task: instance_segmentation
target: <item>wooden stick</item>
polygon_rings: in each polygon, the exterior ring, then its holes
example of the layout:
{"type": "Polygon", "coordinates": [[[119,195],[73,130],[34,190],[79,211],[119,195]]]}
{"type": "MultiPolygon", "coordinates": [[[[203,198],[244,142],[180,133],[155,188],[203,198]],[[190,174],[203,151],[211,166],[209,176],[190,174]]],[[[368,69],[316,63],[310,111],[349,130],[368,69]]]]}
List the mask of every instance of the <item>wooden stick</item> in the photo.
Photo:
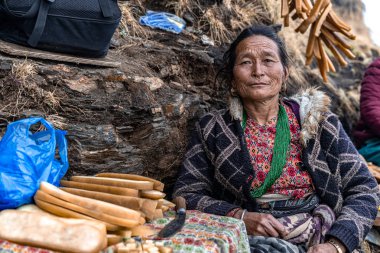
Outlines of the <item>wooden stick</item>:
{"type": "Polygon", "coordinates": [[[323,33],[329,41],[330,41],[336,46],[340,45],[341,46],[349,50],[352,48],[341,38],[335,33],[333,32],[331,32],[323,27],[321,31],[322,31],[322,35],[323,33]]]}
{"type": "Polygon", "coordinates": [[[321,60],[321,54],[319,48],[319,44],[321,43],[321,39],[319,38],[318,37],[315,41],[314,46],[314,50],[313,48],[314,56],[318,59],[316,60],[321,60]]]}
{"type": "Polygon", "coordinates": [[[326,38],[324,34],[323,33],[320,37],[325,44],[330,50],[333,54],[336,59],[338,60],[339,64],[343,67],[347,66],[348,64],[330,41],[326,38]]]}
{"type": "Polygon", "coordinates": [[[282,0],[281,11],[281,17],[284,17],[289,14],[289,7],[288,0],[282,0]]]}
{"type": "Polygon", "coordinates": [[[339,38],[339,35],[333,32],[332,33],[332,34],[337,42],[337,43],[342,45],[344,47],[348,49],[351,49],[351,46],[346,43],[340,36],[339,38]]]}
{"type": "Polygon", "coordinates": [[[344,47],[340,44],[336,45],[338,46],[339,50],[343,52],[349,59],[355,59],[356,57],[350,50],[344,47]]]}
{"type": "Polygon", "coordinates": [[[332,10],[330,14],[331,19],[335,22],[333,23],[339,24],[337,25],[343,29],[343,30],[350,31],[351,29],[352,28],[341,19],[340,18],[335,12],[335,11],[332,10]]]}
{"type": "Polygon", "coordinates": [[[322,43],[317,44],[319,45],[319,50],[321,55],[321,59],[323,64],[322,67],[323,65],[323,71],[325,72],[325,76],[326,74],[329,70],[329,66],[326,58],[326,54],[324,50],[323,45],[322,43]]]}
{"type": "Polygon", "coordinates": [[[331,22],[328,17],[329,17],[328,15],[325,21],[322,26],[329,30],[333,32],[340,32],[340,29],[333,24],[331,22]]]}
{"type": "Polygon", "coordinates": [[[285,16],[284,19],[284,25],[285,27],[289,27],[290,21],[290,19],[289,14],[285,16]]]}
{"type": "Polygon", "coordinates": [[[323,10],[322,14],[321,14],[316,22],[317,23],[316,26],[315,35],[317,38],[320,34],[322,25],[326,19],[327,15],[328,15],[332,8],[332,4],[330,2],[324,10],[323,10]]]}
{"type": "Polygon", "coordinates": [[[298,14],[302,13],[302,0],[294,0],[295,2],[296,13],[298,14]]]}
{"type": "Polygon", "coordinates": [[[306,50],[306,56],[308,57],[312,56],[314,45],[316,37],[315,34],[315,30],[316,26],[315,23],[313,23],[311,29],[309,36],[309,38],[306,50]]]}
{"type": "Polygon", "coordinates": [[[310,12],[309,18],[303,21],[299,27],[295,30],[301,32],[302,34],[306,32],[306,31],[310,25],[310,24],[314,23],[317,18],[320,11],[325,5],[326,1],[329,1],[327,0],[316,0],[316,2],[315,4],[310,12]]]}
{"type": "Polygon", "coordinates": [[[335,67],[331,60],[327,54],[327,53],[325,50],[326,59],[328,63],[329,67],[329,71],[330,70],[335,73],[336,71],[335,67]]]}
{"type": "Polygon", "coordinates": [[[303,2],[308,10],[310,11],[311,10],[313,6],[310,1],[311,0],[303,0],[303,2]]]}

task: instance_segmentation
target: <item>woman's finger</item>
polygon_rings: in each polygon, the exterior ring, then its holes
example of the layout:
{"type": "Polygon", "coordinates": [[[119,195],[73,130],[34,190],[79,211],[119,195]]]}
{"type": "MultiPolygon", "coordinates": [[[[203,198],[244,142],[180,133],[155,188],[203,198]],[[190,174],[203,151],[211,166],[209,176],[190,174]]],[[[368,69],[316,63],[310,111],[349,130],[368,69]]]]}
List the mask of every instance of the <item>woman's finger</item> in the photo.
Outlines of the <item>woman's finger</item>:
{"type": "Polygon", "coordinates": [[[259,226],[258,228],[257,226],[256,233],[255,231],[253,235],[257,235],[262,236],[269,237],[269,235],[266,231],[263,226],[259,226]]]}
{"type": "Polygon", "coordinates": [[[279,234],[273,226],[269,220],[265,225],[264,228],[268,235],[272,237],[278,237],[279,235],[279,234]]]}
{"type": "Polygon", "coordinates": [[[282,237],[285,237],[288,233],[288,232],[284,226],[276,219],[272,216],[272,218],[270,220],[271,223],[274,228],[282,237]]]}

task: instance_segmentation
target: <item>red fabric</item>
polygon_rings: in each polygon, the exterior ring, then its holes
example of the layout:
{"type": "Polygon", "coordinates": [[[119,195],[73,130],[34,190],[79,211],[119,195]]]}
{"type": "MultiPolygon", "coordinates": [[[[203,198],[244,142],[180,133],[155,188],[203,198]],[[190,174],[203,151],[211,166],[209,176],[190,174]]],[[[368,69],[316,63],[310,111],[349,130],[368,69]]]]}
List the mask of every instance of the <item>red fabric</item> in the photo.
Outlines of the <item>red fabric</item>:
{"type": "MultiPolygon", "coordinates": [[[[313,192],[312,180],[309,174],[306,170],[300,170],[302,146],[300,142],[300,126],[296,117],[296,116],[288,105],[284,105],[289,121],[289,125],[291,136],[290,148],[287,155],[287,162],[280,177],[276,181],[268,190],[267,193],[275,193],[289,196],[296,199],[302,198],[307,194],[313,192]]],[[[277,117],[275,117],[263,125],[259,124],[249,117],[247,120],[245,134],[248,150],[251,156],[252,166],[256,176],[252,182],[252,188],[255,189],[261,186],[270,170],[272,158],[274,142],[276,134],[276,129],[277,117]]]]}
{"type": "Polygon", "coordinates": [[[357,127],[354,133],[354,137],[357,145],[360,146],[367,140],[373,138],[380,137],[380,58],[377,58],[367,69],[364,75],[361,86],[360,109],[360,119],[357,127]]]}

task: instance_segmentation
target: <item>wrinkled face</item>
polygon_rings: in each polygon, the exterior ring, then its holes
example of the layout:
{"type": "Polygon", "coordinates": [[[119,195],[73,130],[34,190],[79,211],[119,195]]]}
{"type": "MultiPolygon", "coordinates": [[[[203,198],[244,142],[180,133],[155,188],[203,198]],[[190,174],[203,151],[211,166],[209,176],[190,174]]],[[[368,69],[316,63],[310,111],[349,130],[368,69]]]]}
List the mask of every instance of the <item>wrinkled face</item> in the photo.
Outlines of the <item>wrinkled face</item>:
{"type": "Polygon", "coordinates": [[[283,66],[281,61],[277,44],[267,37],[259,35],[255,35],[242,40],[238,45],[236,49],[236,59],[233,71],[233,79],[232,84],[234,89],[236,89],[243,102],[247,102],[264,101],[278,97],[281,89],[282,83],[288,78],[288,69],[283,66]]]}

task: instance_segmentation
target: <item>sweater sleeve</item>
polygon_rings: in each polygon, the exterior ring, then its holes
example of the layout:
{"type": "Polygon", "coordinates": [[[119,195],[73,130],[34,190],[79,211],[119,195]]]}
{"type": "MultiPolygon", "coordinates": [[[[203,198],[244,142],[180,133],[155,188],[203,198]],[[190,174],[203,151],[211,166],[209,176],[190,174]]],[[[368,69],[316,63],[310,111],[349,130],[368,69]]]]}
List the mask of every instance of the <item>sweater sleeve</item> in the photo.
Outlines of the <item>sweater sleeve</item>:
{"type": "Polygon", "coordinates": [[[345,245],[349,253],[358,247],[369,231],[377,214],[377,208],[379,204],[379,190],[377,182],[371,174],[368,168],[359,156],[358,152],[347,135],[337,117],[329,117],[330,125],[335,125],[336,129],[329,131],[338,131],[332,135],[336,136],[334,141],[327,152],[329,159],[337,159],[338,165],[335,173],[341,175],[337,177],[341,180],[340,190],[343,196],[343,202],[341,211],[337,215],[337,219],[327,234],[328,236],[332,236],[338,239],[345,245]]]}
{"type": "Polygon", "coordinates": [[[371,64],[366,71],[361,85],[360,110],[361,118],[367,127],[370,129],[371,133],[380,137],[380,83],[380,58],[379,58],[371,64]]]}
{"type": "Polygon", "coordinates": [[[197,131],[195,132],[190,140],[187,151],[185,155],[177,181],[174,188],[173,196],[183,196],[186,200],[187,209],[191,210],[193,209],[208,213],[225,216],[232,210],[239,207],[239,206],[229,203],[225,201],[216,199],[213,193],[214,167],[208,155],[207,148],[203,140],[201,130],[199,124],[197,124],[197,131]]]}

